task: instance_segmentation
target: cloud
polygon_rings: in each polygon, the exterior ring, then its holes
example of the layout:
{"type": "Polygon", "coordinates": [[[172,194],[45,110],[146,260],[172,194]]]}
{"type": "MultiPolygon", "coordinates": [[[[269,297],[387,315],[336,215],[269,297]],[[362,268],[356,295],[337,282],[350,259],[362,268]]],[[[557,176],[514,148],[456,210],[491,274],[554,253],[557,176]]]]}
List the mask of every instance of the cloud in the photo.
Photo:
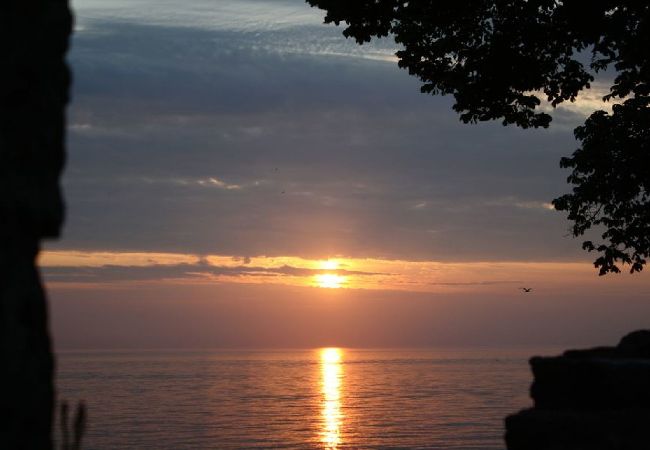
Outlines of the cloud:
{"type": "Polygon", "coordinates": [[[548,202],[568,189],[557,161],[575,146],[570,132],[508,129],[494,123],[471,126],[460,124],[448,98],[420,95],[418,81],[394,65],[363,58],[343,58],[310,51],[288,52],[257,44],[276,42],[267,33],[277,33],[278,42],[309,42],[313,39],[341,43],[340,30],[315,24],[260,31],[259,38],[233,28],[180,25],[174,21],[141,23],[99,11],[102,2],[96,2],[91,29],[76,35],[71,60],[75,74],[74,99],[70,112],[69,162],[64,181],[69,207],[65,239],[52,248],[65,248],[252,255],[294,255],[317,258],[332,254],[382,258],[461,261],[575,259],[580,253],[579,244],[563,238],[567,225],[560,214],[540,214],[548,202]],[[513,204],[498,204],[511,197],[513,204]]]}
{"type": "MultiPolygon", "coordinates": [[[[514,285],[534,286],[536,291],[566,293],[568,289],[594,288],[600,278],[586,262],[547,262],[543,263],[506,261],[492,262],[486,261],[458,262],[355,258],[338,255],[323,259],[306,259],[295,256],[241,256],[210,254],[199,255],[167,253],[89,252],[71,251],[44,251],[38,259],[47,284],[51,289],[133,289],[154,285],[213,286],[225,284],[264,284],[319,287],[325,285],[322,276],[337,276],[342,287],[350,289],[426,292],[439,294],[452,292],[485,293],[511,292],[514,285]]],[[[637,277],[633,280],[617,278],[605,284],[598,284],[598,289],[608,288],[618,289],[617,283],[626,283],[643,289],[648,280],[637,277]]]]}
{"type": "Polygon", "coordinates": [[[271,1],[249,0],[240,0],[229,2],[216,2],[208,0],[198,0],[180,5],[174,0],[75,0],[74,5],[79,12],[79,20],[81,24],[91,23],[95,20],[103,20],[126,21],[130,23],[142,23],[161,26],[182,26],[193,29],[216,30],[230,30],[244,33],[248,32],[253,33],[299,27],[308,24],[321,24],[325,13],[317,8],[310,8],[300,0],[275,0],[271,1]]]}
{"type": "Polygon", "coordinates": [[[521,284],[521,281],[517,280],[495,280],[491,281],[487,281],[465,282],[433,282],[429,284],[437,286],[489,286],[507,284],[521,284]]]}
{"type": "Polygon", "coordinates": [[[243,186],[236,184],[230,184],[223,181],[215,177],[210,177],[206,179],[201,179],[197,180],[197,183],[202,186],[211,186],[216,187],[222,189],[230,190],[234,190],[241,189],[243,186]]]}
{"type": "Polygon", "coordinates": [[[603,110],[611,113],[612,105],[622,103],[623,99],[612,99],[604,102],[603,98],[610,93],[610,88],[614,81],[611,73],[606,72],[600,74],[596,81],[592,82],[590,88],[582,90],[574,101],[565,101],[554,107],[546,100],[546,96],[540,92],[535,95],[542,101],[538,109],[553,116],[552,128],[567,131],[572,130],[583,123],[586,118],[596,111],[603,110]]]}
{"type": "Polygon", "coordinates": [[[302,0],[284,1],[280,0],[266,1],[253,0],[221,1],[198,0],[181,6],[172,0],[166,1],[139,0],[124,2],[97,0],[79,0],[76,7],[77,17],[75,31],[85,37],[97,37],[106,39],[119,30],[125,32],[135,26],[163,29],[189,30],[207,35],[229,35],[229,50],[251,50],[257,53],[270,53],[278,55],[311,55],[366,59],[391,63],[397,63],[395,53],[398,47],[392,39],[378,39],[361,47],[352,40],[342,39],[341,29],[323,25],[325,12],[317,8],[311,8],[302,0]]]}
{"type": "Polygon", "coordinates": [[[506,197],[494,199],[486,202],[486,205],[491,206],[507,206],[525,209],[532,209],[554,211],[555,209],[552,203],[543,201],[525,200],[518,199],[516,196],[506,196],[506,197]]]}
{"type": "Polygon", "coordinates": [[[205,260],[200,260],[194,263],[166,264],[136,265],[119,265],[109,264],[98,266],[51,266],[43,268],[43,275],[48,282],[80,283],[98,283],[142,281],[186,280],[215,279],[221,276],[234,277],[271,277],[276,276],[309,277],[325,274],[334,274],[342,276],[364,276],[385,275],[389,274],[354,270],[339,269],[327,270],[283,265],[279,267],[259,267],[246,265],[230,266],[213,266],[205,260]]]}

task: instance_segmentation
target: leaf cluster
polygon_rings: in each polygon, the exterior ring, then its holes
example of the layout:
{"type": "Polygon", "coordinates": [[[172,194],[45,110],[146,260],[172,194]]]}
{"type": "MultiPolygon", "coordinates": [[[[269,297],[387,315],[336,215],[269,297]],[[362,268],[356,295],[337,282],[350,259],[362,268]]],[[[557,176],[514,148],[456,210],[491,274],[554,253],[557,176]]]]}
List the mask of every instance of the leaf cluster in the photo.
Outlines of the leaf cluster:
{"type": "Polygon", "coordinates": [[[453,95],[455,109],[464,123],[495,120],[525,128],[549,127],[552,117],[540,108],[542,97],[554,107],[566,101],[574,102],[582,90],[590,88],[596,72],[608,70],[615,73],[609,92],[603,99],[620,101],[611,114],[596,110],[574,134],[581,145],[571,157],[562,159],[561,166],[573,170],[567,181],[574,185],[572,192],[554,200],[555,209],[568,212],[574,236],[581,236],[591,227],[604,228],[603,243],[584,242],[583,249],[602,253],[595,263],[601,274],[619,271],[618,262],[631,265],[631,272],[640,271],[650,253],[650,202],[648,191],[650,180],[649,120],[650,74],[650,3],[636,1],[592,0],[588,2],[563,0],[306,0],[311,4],[327,11],[325,23],[346,24],[343,34],[362,44],[376,37],[392,36],[402,48],[396,53],[399,65],[422,81],[421,91],[428,94],[453,95]]]}

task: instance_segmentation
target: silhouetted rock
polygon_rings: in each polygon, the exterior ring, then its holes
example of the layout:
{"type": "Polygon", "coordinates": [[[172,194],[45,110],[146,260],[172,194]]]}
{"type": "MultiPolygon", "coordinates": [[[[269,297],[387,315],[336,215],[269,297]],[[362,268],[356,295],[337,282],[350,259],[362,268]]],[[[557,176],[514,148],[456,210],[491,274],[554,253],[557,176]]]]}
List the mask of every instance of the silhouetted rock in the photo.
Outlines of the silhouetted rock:
{"type": "Polygon", "coordinates": [[[534,381],[531,388],[531,394],[535,407],[541,409],[584,409],[588,410],[643,407],[650,406],[650,360],[645,359],[641,360],[631,359],[597,357],[561,357],[535,357],[530,360],[534,377],[534,381]]]}
{"type": "Polygon", "coordinates": [[[649,409],[634,410],[634,409],[592,412],[586,411],[528,409],[506,418],[506,446],[510,450],[641,450],[649,448],[650,436],[650,413],[649,409]]]}
{"type": "Polygon", "coordinates": [[[568,350],[563,353],[563,356],[574,359],[595,358],[617,358],[621,357],[621,353],[619,351],[616,347],[597,347],[589,349],[568,350]]]}
{"type": "Polygon", "coordinates": [[[530,392],[535,406],[506,418],[506,441],[508,450],[584,450],[646,449],[650,446],[650,331],[643,330],[631,333],[623,338],[617,347],[604,347],[582,350],[570,350],[558,357],[533,357],[530,361],[534,379],[530,392]]]}
{"type": "Polygon", "coordinates": [[[650,330],[638,330],[627,335],[622,338],[617,347],[619,353],[632,357],[645,358],[650,358],[650,330]]]}
{"type": "Polygon", "coordinates": [[[35,262],[41,238],[58,236],[63,218],[63,204],[58,180],[64,163],[64,109],[68,99],[69,73],[64,60],[72,22],[67,0],[3,0],[0,5],[0,203],[0,448],[15,450],[37,449],[48,450],[52,448],[51,435],[54,393],[53,382],[53,358],[49,339],[46,301],[35,262]]]}

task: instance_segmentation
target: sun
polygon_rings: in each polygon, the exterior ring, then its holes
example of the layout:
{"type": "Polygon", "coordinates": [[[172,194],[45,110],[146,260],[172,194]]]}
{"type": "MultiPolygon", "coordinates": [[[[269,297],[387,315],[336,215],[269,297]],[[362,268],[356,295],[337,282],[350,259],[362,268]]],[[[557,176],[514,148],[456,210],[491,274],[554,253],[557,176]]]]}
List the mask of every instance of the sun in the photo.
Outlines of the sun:
{"type": "Polygon", "coordinates": [[[344,276],[333,274],[329,274],[319,274],[314,276],[317,286],[323,288],[333,288],[331,289],[341,288],[346,282],[346,277],[344,276]]]}
{"type": "Polygon", "coordinates": [[[339,363],[341,359],[342,353],[341,349],[337,348],[322,348],[321,351],[321,362],[330,364],[339,363]]]}

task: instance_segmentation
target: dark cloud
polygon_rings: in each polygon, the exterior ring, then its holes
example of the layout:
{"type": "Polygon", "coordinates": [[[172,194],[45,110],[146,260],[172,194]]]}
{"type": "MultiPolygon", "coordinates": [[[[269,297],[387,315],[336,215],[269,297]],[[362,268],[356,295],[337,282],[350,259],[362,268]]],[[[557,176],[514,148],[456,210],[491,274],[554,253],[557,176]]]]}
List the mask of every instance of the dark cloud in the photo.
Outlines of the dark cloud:
{"type": "Polygon", "coordinates": [[[523,131],[493,123],[470,126],[459,123],[449,99],[420,95],[417,81],[391,63],[360,58],[344,46],[337,49],[334,42],[344,42],[335,28],[307,26],[258,33],[149,25],[95,20],[90,31],[77,34],[71,59],[75,74],[75,100],[70,113],[70,161],[65,181],[70,210],[66,236],[57,248],[169,251],[253,255],[298,255],[308,257],[339,254],[362,257],[452,260],[541,260],[575,258],[580,252],[577,243],[564,239],[567,225],[560,215],[542,206],[567,189],[557,161],[575,146],[568,130],[523,131]]]}
{"type": "Polygon", "coordinates": [[[42,271],[45,279],[51,282],[87,282],[97,283],[121,281],[150,281],[154,280],[200,278],[223,275],[239,277],[254,276],[286,276],[309,277],[321,274],[335,274],[343,276],[360,276],[389,275],[381,273],[340,269],[328,270],[306,268],[287,265],[276,267],[258,267],[245,265],[235,266],[214,266],[200,259],[197,263],[165,264],[159,264],[144,266],[107,265],[92,267],[64,266],[43,267],[42,271]]]}

